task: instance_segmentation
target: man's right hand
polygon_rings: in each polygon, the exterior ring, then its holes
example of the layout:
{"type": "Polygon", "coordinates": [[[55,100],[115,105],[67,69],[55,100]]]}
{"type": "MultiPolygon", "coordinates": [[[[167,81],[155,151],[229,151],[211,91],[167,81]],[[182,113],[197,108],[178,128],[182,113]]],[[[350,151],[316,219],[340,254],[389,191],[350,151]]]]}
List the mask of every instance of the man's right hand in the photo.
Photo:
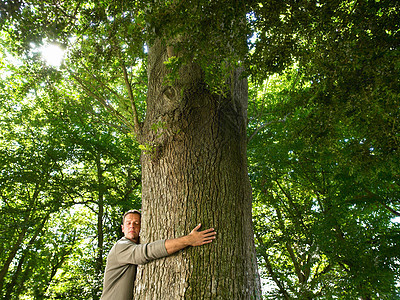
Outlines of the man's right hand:
{"type": "Polygon", "coordinates": [[[169,239],[165,241],[165,246],[168,254],[172,254],[189,246],[199,246],[210,243],[216,238],[216,233],[214,228],[207,229],[202,231],[199,231],[201,224],[199,224],[187,235],[179,238],[173,239],[169,239]]]}
{"type": "Polygon", "coordinates": [[[216,233],[214,229],[214,228],[207,229],[202,231],[199,231],[201,224],[198,224],[187,236],[189,245],[192,246],[198,246],[210,243],[216,238],[216,233]]]}

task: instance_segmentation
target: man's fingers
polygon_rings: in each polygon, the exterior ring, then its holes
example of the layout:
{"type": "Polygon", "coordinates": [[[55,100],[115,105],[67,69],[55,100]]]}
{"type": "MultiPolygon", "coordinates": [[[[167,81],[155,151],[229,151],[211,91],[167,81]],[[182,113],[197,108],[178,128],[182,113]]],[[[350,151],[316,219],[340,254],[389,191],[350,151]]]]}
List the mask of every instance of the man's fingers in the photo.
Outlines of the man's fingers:
{"type": "Polygon", "coordinates": [[[201,223],[197,225],[193,230],[194,231],[199,231],[197,230],[201,227],[201,223]]]}
{"type": "Polygon", "coordinates": [[[188,236],[189,236],[191,240],[189,244],[189,245],[194,246],[198,246],[210,243],[215,239],[216,239],[216,233],[214,228],[210,228],[202,231],[198,231],[199,227],[200,229],[201,224],[198,224],[192,231],[188,236]]]}
{"type": "Polygon", "coordinates": [[[216,233],[215,231],[211,231],[213,232],[203,233],[203,239],[205,240],[209,240],[210,242],[216,238],[216,233]]]}
{"type": "Polygon", "coordinates": [[[211,228],[200,232],[203,237],[204,240],[209,239],[211,242],[214,238],[215,240],[216,233],[214,229],[215,228],[211,228]]]}
{"type": "MultiPolygon", "coordinates": [[[[215,232],[215,229],[214,228],[210,228],[202,231],[199,231],[204,234],[211,233],[211,232],[215,232]]],[[[200,229],[201,225],[201,223],[197,225],[192,231],[198,231],[200,229]]]]}
{"type": "Polygon", "coordinates": [[[210,228],[202,231],[201,232],[205,234],[213,232],[215,232],[215,229],[214,228],[210,228]]]}
{"type": "Polygon", "coordinates": [[[214,231],[215,232],[205,233],[202,235],[206,238],[208,237],[212,238],[216,236],[216,232],[214,231]]]}
{"type": "Polygon", "coordinates": [[[206,244],[210,243],[214,240],[207,240],[202,242],[203,245],[206,244]]]}
{"type": "Polygon", "coordinates": [[[212,242],[216,237],[216,232],[214,228],[210,228],[202,231],[199,231],[200,227],[201,227],[201,223],[200,223],[193,229],[190,235],[194,237],[193,238],[197,240],[192,244],[190,245],[195,246],[197,246],[207,244],[212,242]]]}

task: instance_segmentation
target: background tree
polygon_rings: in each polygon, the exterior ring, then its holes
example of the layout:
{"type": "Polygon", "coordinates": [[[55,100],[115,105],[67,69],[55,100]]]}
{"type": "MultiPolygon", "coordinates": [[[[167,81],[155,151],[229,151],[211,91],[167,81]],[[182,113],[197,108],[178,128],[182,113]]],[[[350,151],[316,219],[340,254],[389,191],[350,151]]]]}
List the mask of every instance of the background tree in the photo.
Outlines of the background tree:
{"type": "MultiPolygon", "coordinates": [[[[398,223],[390,222],[399,212],[398,192],[399,114],[398,106],[399,92],[399,43],[398,5],[388,1],[301,1],[296,3],[270,2],[254,7],[253,23],[258,32],[255,41],[256,47],[250,58],[257,60],[270,57],[266,62],[275,70],[282,70],[282,61],[289,65],[294,61],[296,70],[279,79],[285,82],[280,93],[271,90],[256,104],[259,123],[254,123],[250,137],[256,139],[261,135],[265,136],[261,149],[253,139],[255,150],[251,151],[258,159],[253,160],[254,167],[260,168],[259,159],[272,159],[263,173],[254,168],[254,185],[259,191],[259,198],[268,205],[259,212],[275,222],[272,231],[265,227],[263,218],[259,229],[266,234],[259,240],[266,265],[282,296],[301,295],[314,289],[310,297],[316,297],[320,291],[309,276],[311,253],[319,253],[318,262],[324,262],[318,270],[323,271],[319,279],[321,283],[332,273],[336,279],[344,277],[343,282],[352,287],[342,294],[325,282],[321,291],[345,297],[359,297],[367,299],[396,297],[395,282],[398,277],[397,254],[393,251],[398,242],[398,223]],[[283,277],[282,267],[265,254],[285,255],[290,262],[295,285],[283,277]],[[297,254],[293,250],[293,236],[297,236],[299,244],[307,230],[311,230],[297,254]],[[280,11],[279,19],[270,9],[280,11]],[[284,237],[284,247],[278,246],[284,237]],[[263,158],[258,156],[264,152],[263,158]]],[[[261,73],[267,74],[270,68],[253,69],[256,78],[261,73]]],[[[274,81],[268,81],[268,87],[273,89],[274,81]]]]}
{"type": "MultiPolygon", "coordinates": [[[[61,178],[60,161],[65,158],[65,152],[58,147],[58,138],[41,140],[42,135],[52,134],[51,129],[49,130],[34,105],[25,105],[21,103],[13,103],[9,96],[16,95],[27,86],[18,76],[12,84],[19,84],[23,87],[3,98],[1,121],[2,125],[1,136],[2,151],[1,168],[1,204],[2,249],[0,279],[0,287],[3,287],[12,262],[18,254],[19,250],[25,248],[28,241],[34,243],[45,225],[51,213],[58,210],[62,203],[54,200],[61,194],[59,182],[61,178]]],[[[26,90],[28,100],[34,98],[34,92],[26,90]]],[[[11,90],[13,86],[9,87],[5,86],[5,90],[11,90]]]]}
{"type": "Polygon", "coordinates": [[[336,131],[314,141],[309,135],[309,130],[299,131],[315,107],[297,107],[292,111],[286,109],[299,95],[303,97],[314,91],[300,83],[296,69],[283,76],[272,78],[266,84],[264,90],[251,107],[256,118],[252,120],[250,127],[256,126],[257,135],[251,136],[249,153],[251,177],[256,196],[255,211],[257,244],[260,257],[274,288],[270,295],[271,299],[277,298],[324,299],[331,297],[373,299],[383,298],[390,299],[399,293],[396,286],[399,277],[398,254],[395,249],[399,242],[399,224],[392,221],[397,215],[395,201],[390,208],[382,202],[382,198],[370,194],[370,188],[394,195],[398,193],[397,177],[392,160],[382,164],[386,157],[390,157],[393,153],[375,152],[376,144],[365,152],[360,151],[364,146],[355,127],[343,126],[341,119],[335,125],[336,131]]]}
{"type": "Polygon", "coordinates": [[[138,190],[140,186],[140,172],[137,166],[138,159],[130,138],[119,137],[122,129],[109,125],[113,122],[99,105],[90,105],[89,98],[80,99],[77,94],[72,93],[73,87],[66,82],[56,83],[60,79],[54,71],[31,62],[28,69],[21,60],[13,65],[3,52],[2,84],[1,149],[1,230],[2,234],[1,277],[2,293],[5,298],[16,299],[21,294],[39,298],[58,293],[52,281],[64,282],[56,273],[75,256],[80,247],[89,250],[79,258],[87,257],[88,265],[75,274],[90,273],[92,277],[86,277],[83,291],[67,285],[72,291],[63,288],[61,292],[77,299],[84,294],[94,298],[99,297],[99,288],[102,282],[104,261],[103,248],[107,251],[120,233],[119,225],[121,212],[138,204],[138,190]],[[76,222],[76,216],[83,206],[90,208],[96,215],[100,226],[88,219],[84,222],[76,222]],[[82,116],[82,111],[89,112],[82,116]]]}
{"type": "MultiPolygon", "coordinates": [[[[69,99],[64,90],[52,90],[52,97],[64,101],[62,108],[50,113],[54,120],[60,121],[65,136],[69,136],[74,149],[74,155],[78,164],[73,167],[74,175],[67,187],[72,203],[77,204],[83,204],[93,211],[97,217],[95,233],[97,244],[94,250],[96,254],[96,260],[93,277],[97,279],[93,284],[94,289],[93,299],[99,298],[101,292],[104,260],[104,249],[110,249],[106,234],[106,225],[107,211],[111,206],[118,207],[123,211],[133,207],[139,208],[140,202],[137,190],[140,186],[140,171],[138,165],[138,155],[137,147],[129,136],[121,135],[123,128],[111,127],[113,120],[104,115],[104,110],[90,98],[83,99],[82,103],[77,103],[77,99],[69,99]],[[82,111],[86,111],[86,115],[82,115],[82,111]]],[[[114,226],[114,230],[118,230],[118,226],[114,226]]]]}

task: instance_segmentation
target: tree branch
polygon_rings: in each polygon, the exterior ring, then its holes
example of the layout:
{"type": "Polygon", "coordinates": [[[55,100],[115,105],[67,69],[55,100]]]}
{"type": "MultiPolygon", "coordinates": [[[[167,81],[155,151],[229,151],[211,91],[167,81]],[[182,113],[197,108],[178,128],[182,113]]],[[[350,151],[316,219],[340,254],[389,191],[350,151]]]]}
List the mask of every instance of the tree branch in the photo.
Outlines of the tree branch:
{"type": "Polygon", "coordinates": [[[124,77],[124,81],[127,89],[128,91],[129,98],[131,105],[133,117],[135,131],[137,135],[141,133],[141,125],[139,121],[137,109],[134,99],[133,90],[132,92],[132,87],[129,81],[128,74],[124,63],[122,60],[122,69],[124,77]]]}
{"type": "Polygon", "coordinates": [[[88,95],[91,96],[97,100],[113,115],[119,119],[129,128],[134,132],[136,133],[135,130],[127,119],[110,105],[107,102],[102,96],[97,95],[89,88],[87,83],[82,79],[77,76],[71,72],[71,76],[77,81],[88,95]]]}
{"type": "Polygon", "coordinates": [[[247,142],[248,143],[255,137],[260,130],[271,124],[276,123],[285,122],[287,117],[290,113],[289,113],[282,118],[283,119],[278,120],[274,120],[263,124],[256,129],[251,135],[248,139],[247,142]]]}
{"type": "Polygon", "coordinates": [[[297,275],[300,285],[306,283],[307,278],[306,277],[301,270],[301,268],[297,258],[291,245],[288,240],[286,243],[286,248],[290,256],[294,266],[296,275],[297,275]]]}
{"type": "Polygon", "coordinates": [[[290,296],[289,294],[286,290],[284,286],[281,282],[278,277],[275,273],[273,269],[272,265],[267,254],[265,250],[267,248],[266,247],[261,237],[257,234],[256,233],[256,237],[260,245],[262,246],[263,250],[261,254],[265,262],[265,264],[266,268],[272,279],[278,287],[280,292],[284,297],[284,298],[288,300],[292,298],[290,296]]]}
{"type": "Polygon", "coordinates": [[[397,211],[388,205],[384,203],[380,202],[378,202],[382,205],[388,210],[395,215],[399,217],[400,217],[400,212],[398,211],[397,211]]]}

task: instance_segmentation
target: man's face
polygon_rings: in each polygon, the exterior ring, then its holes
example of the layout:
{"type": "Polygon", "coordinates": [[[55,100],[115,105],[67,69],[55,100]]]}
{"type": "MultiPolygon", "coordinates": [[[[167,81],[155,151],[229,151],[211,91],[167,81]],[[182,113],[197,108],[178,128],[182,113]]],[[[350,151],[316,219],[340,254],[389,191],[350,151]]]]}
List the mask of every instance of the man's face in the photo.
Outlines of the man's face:
{"type": "Polygon", "coordinates": [[[139,236],[141,224],[141,218],[139,214],[135,213],[130,213],[125,216],[125,217],[124,221],[122,225],[122,233],[123,231],[125,237],[130,240],[136,243],[140,242],[139,241],[139,236]]]}

